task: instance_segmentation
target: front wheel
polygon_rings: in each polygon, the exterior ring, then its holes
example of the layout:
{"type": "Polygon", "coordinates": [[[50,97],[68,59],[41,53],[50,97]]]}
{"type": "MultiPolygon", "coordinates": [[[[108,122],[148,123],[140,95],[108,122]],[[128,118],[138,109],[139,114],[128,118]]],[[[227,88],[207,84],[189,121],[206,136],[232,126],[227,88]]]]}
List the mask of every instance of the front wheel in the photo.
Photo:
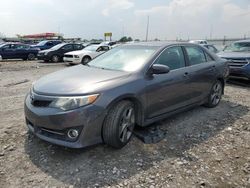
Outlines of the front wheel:
{"type": "Polygon", "coordinates": [[[121,101],[112,108],[107,115],[107,116],[104,122],[102,133],[104,142],[108,145],[115,148],[119,149],[125,146],[130,140],[131,139],[135,124],[135,111],[133,103],[129,101],[121,101]]]}
{"type": "Polygon", "coordinates": [[[208,98],[208,102],[204,105],[207,107],[212,108],[217,106],[220,102],[222,96],[223,90],[223,86],[221,82],[222,81],[217,80],[214,84],[211,90],[208,98]]]}
{"type": "Polygon", "coordinates": [[[56,63],[59,62],[60,59],[58,55],[53,55],[51,59],[52,61],[52,62],[56,63]]]}
{"type": "Polygon", "coordinates": [[[35,54],[31,53],[29,55],[28,53],[27,59],[30,60],[35,60],[36,57],[35,54]]]}
{"type": "Polygon", "coordinates": [[[86,56],[82,58],[81,64],[85,65],[92,60],[91,59],[91,58],[87,56],[86,56]]]}

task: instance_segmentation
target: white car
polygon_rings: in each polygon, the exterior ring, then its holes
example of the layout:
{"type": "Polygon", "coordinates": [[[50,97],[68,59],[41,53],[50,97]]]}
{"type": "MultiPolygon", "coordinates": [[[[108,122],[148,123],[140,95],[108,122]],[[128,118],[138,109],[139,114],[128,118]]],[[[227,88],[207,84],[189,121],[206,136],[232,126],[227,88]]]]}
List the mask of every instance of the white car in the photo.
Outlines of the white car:
{"type": "Polygon", "coordinates": [[[191,43],[205,45],[209,43],[205,40],[190,40],[192,41],[188,41],[191,43]]]}
{"type": "Polygon", "coordinates": [[[111,49],[111,47],[107,45],[92,45],[87,47],[83,49],[82,50],[69,52],[64,54],[64,59],[63,57],[64,62],[69,62],[69,64],[78,64],[83,63],[81,64],[86,64],[93,59],[98,56],[102,54],[111,49]]]}

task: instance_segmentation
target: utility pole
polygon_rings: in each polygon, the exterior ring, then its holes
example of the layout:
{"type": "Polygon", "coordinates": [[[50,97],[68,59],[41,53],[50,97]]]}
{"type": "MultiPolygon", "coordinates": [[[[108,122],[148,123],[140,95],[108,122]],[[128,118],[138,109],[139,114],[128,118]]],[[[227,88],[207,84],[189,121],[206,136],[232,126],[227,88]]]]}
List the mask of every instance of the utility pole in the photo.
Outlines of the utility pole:
{"type": "Polygon", "coordinates": [[[124,34],[124,26],[123,24],[122,31],[122,37],[126,36],[124,34]]]}
{"type": "Polygon", "coordinates": [[[147,18],[147,23],[146,36],[146,41],[148,41],[148,37],[149,23],[149,15],[147,18]]]}
{"type": "Polygon", "coordinates": [[[210,29],[210,41],[212,39],[213,33],[213,24],[211,24],[210,29]]]}

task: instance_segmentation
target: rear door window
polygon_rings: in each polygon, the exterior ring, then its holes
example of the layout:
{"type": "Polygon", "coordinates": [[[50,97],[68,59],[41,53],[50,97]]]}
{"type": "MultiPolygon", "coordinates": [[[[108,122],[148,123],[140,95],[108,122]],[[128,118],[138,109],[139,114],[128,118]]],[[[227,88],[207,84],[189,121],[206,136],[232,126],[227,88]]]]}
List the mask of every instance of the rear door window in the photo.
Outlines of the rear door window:
{"type": "Polygon", "coordinates": [[[77,50],[79,50],[83,48],[84,47],[80,44],[74,44],[74,48],[77,50]]]}
{"type": "Polygon", "coordinates": [[[183,52],[181,47],[177,46],[176,47],[172,47],[168,48],[162,52],[162,53],[158,58],[155,63],[156,64],[160,64],[168,66],[170,69],[171,70],[179,69],[180,68],[185,67],[185,61],[183,52]]]}
{"type": "Polygon", "coordinates": [[[68,44],[64,46],[60,49],[67,51],[72,50],[73,50],[73,45],[72,44],[68,44]]]}
{"type": "Polygon", "coordinates": [[[23,49],[28,49],[30,47],[26,45],[16,45],[16,49],[22,50],[23,49]]]}
{"type": "Polygon", "coordinates": [[[186,46],[185,48],[186,50],[190,66],[191,65],[195,65],[199,64],[204,63],[206,62],[206,58],[204,52],[201,48],[197,47],[190,46],[186,46]]]}

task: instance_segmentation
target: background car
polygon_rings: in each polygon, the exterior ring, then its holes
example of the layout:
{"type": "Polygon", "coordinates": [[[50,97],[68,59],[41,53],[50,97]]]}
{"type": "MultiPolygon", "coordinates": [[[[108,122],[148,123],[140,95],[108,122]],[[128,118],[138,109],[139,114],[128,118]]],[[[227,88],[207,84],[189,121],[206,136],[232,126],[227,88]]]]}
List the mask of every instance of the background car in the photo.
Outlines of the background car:
{"type": "Polygon", "coordinates": [[[117,42],[113,41],[105,41],[101,43],[101,45],[105,45],[112,46],[117,44],[117,42]]]}
{"type": "Polygon", "coordinates": [[[32,47],[39,48],[40,50],[44,50],[49,49],[54,46],[58,44],[62,43],[62,41],[56,40],[46,40],[42,41],[35,45],[32,45],[32,47]]]}
{"type": "Polygon", "coordinates": [[[64,54],[68,52],[79,50],[83,49],[85,47],[81,44],[75,43],[61,43],[47,50],[40,51],[37,56],[39,60],[49,61],[56,62],[63,61],[64,54]]]}
{"type": "Polygon", "coordinates": [[[62,59],[66,62],[69,62],[69,64],[78,64],[83,63],[81,64],[86,64],[93,59],[98,56],[104,53],[109,50],[110,50],[111,47],[107,45],[90,45],[92,46],[88,46],[82,50],[77,51],[69,52],[64,55],[64,59],[62,59]]]}
{"type": "Polygon", "coordinates": [[[227,60],[228,60],[229,70],[230,72],[230,76],[236,76],[234,77],[244,78],[250,80],[250,40],[241,40],[243,41],[238,41],[233,43],[229,46],[226,46],[223,51],[217,54],[218,56],[227,60]]]}
{"type": "Polygon", "coordinates": [[[207,44],[209,43],[205,40],[192,40],[188,42],[191,42],[189,43],[198,44],[207,44]]]}
{"type": "Polygon", "coordinates": [[[5,43],[0,45],[0,55],[2,59],[17,59],[30,60],[34,60],[37,56],[38,53],[40,49],[32,47],[29,45],[18,43],[5,43]]]}

